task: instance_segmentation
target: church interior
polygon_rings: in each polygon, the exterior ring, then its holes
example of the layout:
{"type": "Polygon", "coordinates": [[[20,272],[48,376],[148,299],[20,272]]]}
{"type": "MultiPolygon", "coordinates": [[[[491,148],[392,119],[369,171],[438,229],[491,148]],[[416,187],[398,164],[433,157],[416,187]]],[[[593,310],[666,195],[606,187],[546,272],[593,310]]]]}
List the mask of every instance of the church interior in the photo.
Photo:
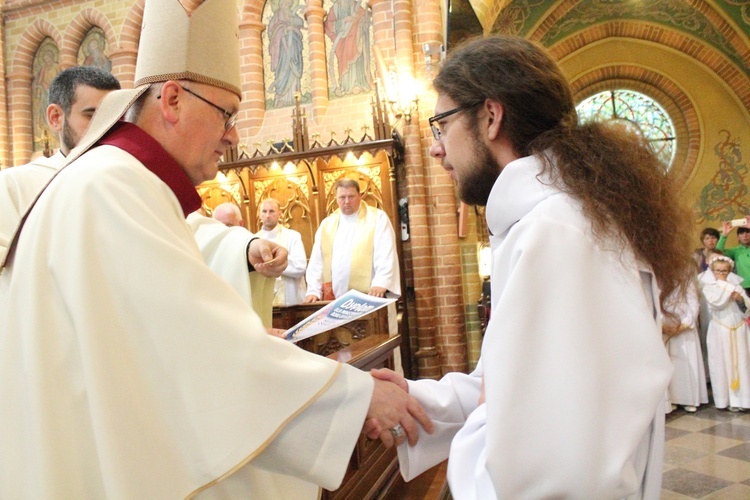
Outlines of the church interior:
{"type": "MultiPolygon", "coordinates": [[[[299,232],[309,258],[317,225],[336,208],[333,182],[343,177],[358,180],[365,202],[386,211],[395,230],[402,283],[397,309],[333,331],[302,347],[362,367],[393,366],[394,352],[408,378],[439,378],[449,371],[471,371],[477,364],[489,311],[487,258],[489,251],[483,208],[460,203],[452,179],[428,153],[433,137],[428,120],[434,113],[436,95],[430,84],[446,54],[467,38],[497,33],[518,35],[547,47],[571,83],[580,119],[616,120],[647,135],[679,185],[684,203],[692,210],[695,247],[702,229],[750,214],[750,2],[738,0],[237,0],[240,16],[239,31],[244,96],[236,125],[241,144],[225,152],[216,179],[198,186],[206,215],[222,202],[237,204],[250,231],[260,230],[259,203],[270,196],[280,201],[281,223],[299,232]],[[339,34],[333,16],[355,16],[354,28],[339,34]]],[[[57,150],[57,140],[43,119],[49,83],[60,70],[77,65],[95,65],[112,72],[125,88],[132,88],[145,0],[0,0],[1,32],[0,167],[10,169],[57,150]]],[[[668,417],[668,441],[663,498],[750,498],[750,417],[706,410],[690,415],[678,410],[668,417]]],[[[444,495],[444,471],[438,470],[425,483],[406,486],[395,479],[395,455],[362,438],[344,487],[324,498],[438,498],[444,495]]],[[[289,327],[315,310],[311,305],[274,309],[274,327],[289,327]]],[[[188,11],[202,1],[181,0],[188,11]]]]}

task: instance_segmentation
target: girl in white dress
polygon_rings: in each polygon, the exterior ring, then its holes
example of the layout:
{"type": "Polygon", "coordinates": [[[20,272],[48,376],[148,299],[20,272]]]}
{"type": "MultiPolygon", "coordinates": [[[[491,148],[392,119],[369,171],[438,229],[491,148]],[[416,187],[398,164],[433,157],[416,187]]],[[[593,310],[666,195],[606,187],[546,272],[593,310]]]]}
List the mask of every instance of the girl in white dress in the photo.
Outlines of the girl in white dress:
{"type": "Polygon", "coordinates": [[[748,327],[745,317],[737,304],[743,303],[750,308],[750,300],[740,285],[727,280],[734,263],[732,259],[723,255],[715,255],[709,259],[710,274],[706,272],[702,278],[703,283],[702,292],[708,304],[711,315],[707,339],[708,360],[714,403],[717,408],[725,408],[729,407],[730,411],[738,411],[743,408],[750,408],[750,352],[748,348],[748,327]]]}
{"type": "Polygon", "coordinates": [[[669,401],[673,405],[682,405],[687,412],[695,412],[699,405],[708,403],[707,389],[704,362],[698,332],[699,294],[694,277],[685,294],[674,294],[668,299],[667,304],[669,308],[677,317],[681,324],[670,325],[665,321],[664,329],[665,342],[674,367],[674,372],[668,390],[669,401]]]}

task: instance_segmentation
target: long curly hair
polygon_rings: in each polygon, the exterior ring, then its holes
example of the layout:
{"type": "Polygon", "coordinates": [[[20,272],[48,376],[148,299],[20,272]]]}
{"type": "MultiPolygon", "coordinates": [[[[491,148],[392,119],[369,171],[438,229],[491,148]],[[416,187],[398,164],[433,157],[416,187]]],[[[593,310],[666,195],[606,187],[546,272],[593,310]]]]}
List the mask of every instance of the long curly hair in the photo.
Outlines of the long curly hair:
{"type": "MultiPolygon", "coordinates": [[[[462,106],[471,107],[490,99],[502,103],[504,110],[501,128],[518,157],[537,155],[545,160],[545,167],[557,187],[580,201],[597,237],[623,237],[639,259],[652,267],[661,290],[660,302],[663,310],[665,298],[677,289],[684,291],[694,266],[690,238],[692,227],[690,211],[680,201],[674,180],[643,138],[620,127],[601,123],[579,124],[569,83],[556,63],[543,48],[518,36],[493,36],[469,41],[452,52],[433,83],[436,90],[462,106]]],[[[478,114],[475,110],[473,115],[468,113],[471,127],[477,128],[478,114]]]]}

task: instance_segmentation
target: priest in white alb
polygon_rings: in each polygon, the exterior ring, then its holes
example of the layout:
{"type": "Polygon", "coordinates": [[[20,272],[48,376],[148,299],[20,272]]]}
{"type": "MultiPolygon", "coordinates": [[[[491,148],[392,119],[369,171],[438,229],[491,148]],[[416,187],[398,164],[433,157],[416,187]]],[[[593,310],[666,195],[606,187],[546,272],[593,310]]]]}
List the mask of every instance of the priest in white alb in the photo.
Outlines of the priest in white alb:
{"type": "Polygon", "coordinates": [[[261,201],[259,208],[259,217],[262,225],[257,235],[262,238],[269,240],[287,249],[288,253],[288,261],[287,266],[282,273],[276,280],[273,301],[273,306],[286,306],[300,304],[304,299],[306,288],[304,276],[307,264],[307,258],[300,233],[279,223],[281,215],[281,206],[278,200],[271,198],[267,198],[261,201]]]}
{"type": "Polygon", "coordinates": [[[306,274],[307,292],[304,302],[308,303],[323,300],[331,300],[342,295],[351,289],[383,298],[387,292],[400,296],[401,290],[395,236],[390,220],[385,212],[362,202],[360,187],[356,180],[343,178],[334,183],[333,189],[339,209],[323,220],[317,231],[306,274]]]}

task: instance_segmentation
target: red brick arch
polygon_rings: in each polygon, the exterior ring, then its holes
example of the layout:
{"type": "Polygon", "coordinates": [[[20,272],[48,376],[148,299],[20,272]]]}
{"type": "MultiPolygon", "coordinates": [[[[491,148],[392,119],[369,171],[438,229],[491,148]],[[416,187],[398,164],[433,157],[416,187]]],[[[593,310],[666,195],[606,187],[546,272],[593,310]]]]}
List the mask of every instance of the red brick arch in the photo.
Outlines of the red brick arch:
{"type": "Polygon", "coordinates": [[[8,74],[7,94],[14,97],[9,106],[9,121],[12,125],[12,138],[13,164],[18,165],[28,162],[33,152],[32,111],[32,97],[31,86],[33,77],[32,72],[34,57],[42,41],[47,37],[51,38],[59,49],[61,45],[62,37],[53,25],[44,19],[36,19],[26,30],[20,38],[13,59],[12,70],[8,74]]]}
{"type": "Polygon", "coordinates": [[[136,0],[127,14],[122,26],[119,39],[119,43],[111,55],[113,66],[113,73],[120,81],[124,88],[132,87],[134,82],[135,70],[142,23],[145,0],[136,0]]]}
{"type": "Polygon", "coordinates": [[[244,0],[241,11],[241,22],[254,22],[261,23],[262,13],[267,2],[266,0],[244,0]]]}
{"type": "Polygon", "coordinates": [[[701,145],[701,126],[696,107],[689,97],[675,81],[661,74],[646,68],[630,65],[614,64],[610,66],[593,69],[571,82],[576,102],[580,102],[586,98],[603,91],[611,89],[626,89],[639,92],[651,97],[659,103],[669,115],[675,128],[676,142],[676,150],[671,172],[680,186],[685,184],[696,167],[701,145]]]}
{"type": "Polygon", "coordinates": [[[81,12],[71,21],[66,30],[61,49],[61,66],[68,67],[77,65],[78,50],[87,32],[94,27],[98,27],[104,32],[110,52],[117,46],[117,41],[115,33],[110,23],[104,14],[92,8],[88,8],[81,12]]]}
{"type": "Polygon", "coordinates": [[[55,27],[49,22],[43,19],[37,19],[29,26],[20,38],[13,61],[11,74],[32,78],[32,69],[34,56],[44,38],[49,37],[54,41],[59,49],[62,44],[62,37],[55,27]]]}

